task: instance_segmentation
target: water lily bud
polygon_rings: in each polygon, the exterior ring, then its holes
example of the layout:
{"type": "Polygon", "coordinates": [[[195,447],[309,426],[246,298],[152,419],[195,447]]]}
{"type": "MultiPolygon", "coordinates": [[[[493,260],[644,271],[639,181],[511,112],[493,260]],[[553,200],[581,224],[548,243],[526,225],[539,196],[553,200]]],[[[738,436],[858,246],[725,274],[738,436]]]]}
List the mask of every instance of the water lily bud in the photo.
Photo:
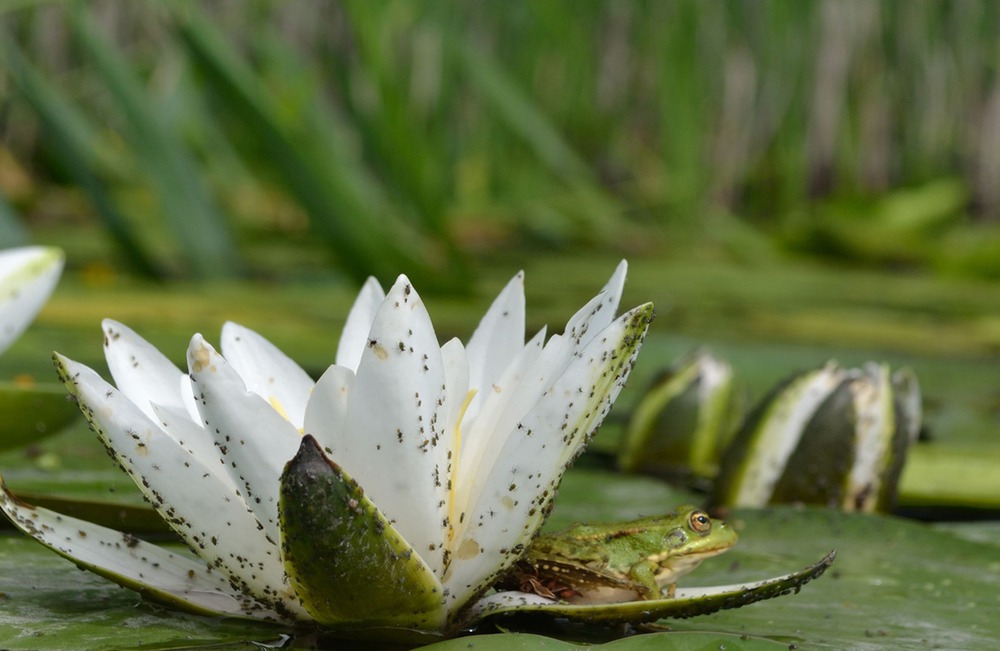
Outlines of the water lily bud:
{"type": "Polygon", "coordinates": [[[768,504],[795,502],[826,505],[848,511],[882,512],[892,507],[907,448],[920,428],[920,394],[914,373],[906,369],[890,375],[888,366],[870,363],[859,369],[844,369],[831,362],[824,367],[793,376],[778,387],[758,405],[723,456],[713,496],[714,505],[760,507],[768,504]]]}
{"type": "Polygon", "coordinates": [[[692,477],[711,478],[715,473],[721,446],[732,428],[734,417],[734,390],[732,369],[729,364],[714,357],[705,350],[698,350],[681,359],[654,379],[631,416],[618,461],[622,470],[688,478],[692,477]]]}
{"type": "Polygon", "coordinates": [[[61,250],[53,247],[30,246],[0,250],[0,352],[6,350],[28,326],[43,306],[56,285],[63,267],[64,257],[61,250]]]}
{"type": "MultiPolygon", "coordinates": [[[[9,348],[25,330],[45,304],[57,283],[64,264],[64,253],[55,247],[27,246],[0,250],[0,355],[9,348]]],[[[44,436],[54,433],[79,415],[75,406],[65,400],[64,390],[53,386],[37,385],[34,378],[23,375],[12,378],[4,377],[0,382],[0,450],[10,449],[37,442],[44,436]]]]}

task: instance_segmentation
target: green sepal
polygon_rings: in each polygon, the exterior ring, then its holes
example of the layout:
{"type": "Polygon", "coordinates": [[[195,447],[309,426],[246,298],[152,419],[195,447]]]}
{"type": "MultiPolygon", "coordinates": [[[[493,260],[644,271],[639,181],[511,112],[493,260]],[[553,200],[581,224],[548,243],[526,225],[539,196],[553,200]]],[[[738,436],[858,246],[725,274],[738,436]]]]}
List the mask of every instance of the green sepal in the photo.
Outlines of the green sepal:
{"type": "Polygon", "coordinates": [[[441,584],[421,558],[366,496],[362,488],[338,466],[328,459],[312,436],[303,437],[298,453],[286,466],[281,477],[279,511],[284,566],[293,587],[303,606],[321,626],[344,629],[395,627],[434,631],[444,626],[446,613],[441,584]]]}
{"type": "Polygon", "coordinates": [[[691,475],[705,479],[710,478],[716,473],[721,444],[727,438],[734,423],[735,392],[731,369],[728,364],[714,358],[706,350],[697,350],[677,361],[653,380],[630,417],[618,462],[621,469],[627,472],[642,472],[685,480],[691,475]]]}
{"type": "Polygon", "coordinates": [[[798,502],[838,508],[844,500],[847,489],[847,478],[856,457],[858,415],[851,380],[844,379],[819,406],[803,428],[805,432],[786,462],[784,471],[776,482],[770,496],[768,504],[793,503],[798,502]]]}
{"type": "Polygon", "coordinates": [[[802,427],[815,410],[844,381],[844,374],[836,365],[830,364],[822,368],[794,374],[778,384],[758,403],[740,429],[729,443],[721,458],[718,473],[709,503],[714,507],[731,506],[761,507],[769,503],[774,486],[787,463],[787,456],[780,456],[779,450],[786,450],[788,455],[798,446],[802,433],[802,427]]]}

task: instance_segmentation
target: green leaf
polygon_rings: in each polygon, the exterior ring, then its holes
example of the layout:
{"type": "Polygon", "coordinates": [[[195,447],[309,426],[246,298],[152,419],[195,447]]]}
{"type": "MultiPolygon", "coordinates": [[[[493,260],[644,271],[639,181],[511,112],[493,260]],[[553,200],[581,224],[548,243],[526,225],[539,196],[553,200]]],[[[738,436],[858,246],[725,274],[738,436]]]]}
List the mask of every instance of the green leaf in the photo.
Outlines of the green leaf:
{"type": "Polygon", "coordinates": [[[36,443],[41,439],[57,432],[80,415],[80,410],[67,397],[62,385],[51,384],[24,386],[11,382],[0,382],[0,414],[4,414],[0,421],[0,450],[19,447],[31,443],[36,443]]]}
{"type": "Polygon", "coordinates": [[[75,404],[68,399],[65,391],[61,385],[50,384],[25,386],[11,382],[0,382],[0,450],[14,448],[33,443],[56,432],[79,416],[79,411],[75,404]]]}
{"type": "Polygon", "coordinates": [[[365,495],[362,488],[326,457],[313,437],[308,435],[303,438],[298,454],[287,464],[282,476],[279,507],[283,556],[287,573],[304,606],[319,623],[342,630],[384,626],[436,631],[444,625],[445,613],[441,584],[420,557],[365,495]]]}
{"type": "MultiPolygon", "coordinates": [[[[742,635],[711,632],[667,632],[655,634],[636,636],[603,644],[589,645],[585,648],[628,651],[662,651],[666,649],[673,651],[747,651],[788,650],[787,644],[760,638],[752,638],[742,635]]],[[[427,651],[505,651],[509,650],[580,651],[581,644],[533,634],[506,633],[502,634],[483,635],[440,642],[423,648],[427,651]]]]}
{"type": "Polygon", "coordinates": [[[89,572],[77,571],[72,564],[33,541],[23,537],[0,536],[0,576],[4,577],[0,599],[0,647],[12,650],[60,649],[79,651],[104,651],[108,649],[236,649],[255,650],[250,642],[278,644],[282,630],[271,625],[241,620],[196,616],[142,605],[137,595],[89,572]]]}

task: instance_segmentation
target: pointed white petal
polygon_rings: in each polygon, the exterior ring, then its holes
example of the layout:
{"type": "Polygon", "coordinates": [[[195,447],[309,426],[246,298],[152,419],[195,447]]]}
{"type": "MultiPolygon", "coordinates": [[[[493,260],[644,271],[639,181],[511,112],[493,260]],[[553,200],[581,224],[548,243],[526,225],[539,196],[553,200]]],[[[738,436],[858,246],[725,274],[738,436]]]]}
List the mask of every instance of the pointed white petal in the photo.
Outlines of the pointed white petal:
{"type": "Polygon", "coordinates": [[[171,437],[179,446],[193,456],[208,471],[214,474],[219,481],[231,488],[234,493],[238,492],[236,485],[224,467],[219,461],[219,451],[215,441],[199,423],[191,420],[185,411],[172,407],[153,404],[154,418],[152,419],[166,435],[171,437]]]}
{"type": "Polygon", "coordinates": [[[63,266],[63,255],[61,250],[55,248],[31,246],[0,251],[0,352],[6,350],[28,326],[43,306],[56,285],[63,266]]]}
{"type": "Polygon", "coordinates": [[[623,290],[627,271],[627,262],[622,260],[602,290],[570,319],[563,334],[568,339],[573,340],[575,350],[585,344],[597,333],[601,331],[614,321],[623,290]]]}
{"type": "Polygon", "coordinates": [[[190,383],[186,375],[157,349],[128,327],[111,319],[106,319],[102,321],[105,355],[108,367],[118,389],[150,418],[154,417],[153,403],[185,410],[194,403],[190,398],[190,383]]]}
{"type": "Polygon", "coordinates": [[[470,385],[481,390],[468,407],[470,417],[476,414],[485,398],[485,394],[500,377],[511,361],[524,348],[525,321],[524,273],[520,272],[511,280],[494,301],[470,338],[467,347],[470,370],[470,385]]]}
{"type": "Polygon", "coordinates": [[[488,395],[478,415],[473,419],[466,418],[463,422],[462,440],[458,453],[459,463],[452,475],[456,489],[453,509],[461,515],[468,510],[468,505],[473,499],[471,492],[477,476],[489,473],[507,439],[516,430],[516,425],[527,413],[533,405],[513,402],[526,372],[536,361],[541,353],[546,332],[543,327],[511,362],[502,378],[488,390],[488,395]]]}
{"type": "Polygon", "coordinates": [[[132,476],[140,490],[171,527],[206,561],[227,575],[240,592],[273,609],[284,610],[294,607],[295,600],[284,581],[277,538],[269,539],[258,521],[230,483],[222,481],[201,462],[160,429],[122,394],[87,367],[57,355],[56,359],[61,378],[83,407],[86,416],[114,459],[132,476]]]}
{"type": "Polygon", "coordinates": [[[445,439],[443,443],[449,450],[445,460],[444,477],[441,481],[450,489],[447,504],[447,529],[445,541],[451,540],[454,536],[454,528],[458,523],[462,513],[458,510],[464,505],[456,497],[457,487],[454,482],[460,451],[463,446],[462,438],[464,433],[462,427],[463,417],[467,412],[470,402],[475,396],[469,385],[469,363],[464,346],[458,339],[450,339],[441,349],[441,353],[445,378],[444,402],[440,411],[445,439]]]}
{"type": "Polygon", "coordinates": [[[247,389],[261,396],[288,419],[298,429],[302,428],[306,405],[314,382],[303,369],[269,341],[254,331],[232,322],[226,322],[222,328],[221,349],[224,357],[245,382],[247,389]]]}
{"type": "Polygon", "coordinates": [[[257,394],[249,391],[235,370],[199,335],[195,335],[188,350],[188,360],[196,402],[205,429],[214,439],[219,451],[218,461],[222,463],[271,540],[278,541],[277,500],[280,474],[285,463],[293,457],[302,439],[294,427],[257,394]]]}
{"type": "Polygon", "coordinates": [[[374,321],[358,369],[349,409],[345,434],[332,448],[330,457],[356,479],[404,538],[421,554],[436,573],[440,567],[447,509],[447,459],[451,434],[447,430],[443,412],[445,376],[440,348],[424,304],[405,277],[401,276],[389,292],[374,321]]]}
{"type": "Polygon", "coordinates": [[[574,358],[565,371],[543,395],[506,440],[491,470],[478,468],[469,493],[473,500],[464,520],[464,528],[455,540],[455,548],[466,550],[461,562],[453,563],[444,581],[456,606],[476,594],[519,555],[516,550],[530,541],[551,505],[564,471],[600,424],[626,380],[652,315],[652,305],[645,305],[624,314],[595,336],[574,358]]]}
{"type": "Polygon", "coordinates": [[[462,434],[455,429],[460,425],[460,420],[463,416],[463,409],[467,416],[469,406],[467,402],[470,389],[475,390],[470,384],[470,364],[465,348],[459,339],[451,339],[441,347],[441,354],[445,379],[445,388],[444,395],[445,403],[443,412],[444,422],[449,433],[453,435],[462,434]]]}
{"type": "Polygon", "coordinates": [[[344,436],[348,408],[351,395],[354,389],[355,377],[354,372],[347,368],[332,364],[317,382],[310,396],[305,415],[303,433],[312,435],[328,455],[340,437],[344,436]]]}
{"type": "Polygon", "coordinates": [[[19,529],[65,558],[118,584],[137,591],[155,601],[197,614],[234,616],[276,620],[285,619],[263,605],[233,591],[223,574],[213,572],[205,562],[178,555],[130,535],[18,501],[0,481],[0,508],[19,529]]]}
{"type": "Polygon", "coordinates": [[[568,322],[563,333],[550,338],[540,353],[534,357],[532,364],[523,374],[524,379],[517,385],[509,399],[510,408],[500,415],[501,421],[496,424],[496,431],[506,431],[524,415],[552,385],[555,379],[561,376],[585,346],[614,321],[614,314],[621,296],[627,265],[622,261],[611,278],[599,294],[586,303],[568,322]]]}
{"type": "Polygon", "coordinates": [[[350,311],[340,338],[335,359],[336,365],[346,367],[356,372],[368,339],[368,335],[377,312],[385,297],[383,289],[374,277],[369,277],[363,286],[350,311]]]}

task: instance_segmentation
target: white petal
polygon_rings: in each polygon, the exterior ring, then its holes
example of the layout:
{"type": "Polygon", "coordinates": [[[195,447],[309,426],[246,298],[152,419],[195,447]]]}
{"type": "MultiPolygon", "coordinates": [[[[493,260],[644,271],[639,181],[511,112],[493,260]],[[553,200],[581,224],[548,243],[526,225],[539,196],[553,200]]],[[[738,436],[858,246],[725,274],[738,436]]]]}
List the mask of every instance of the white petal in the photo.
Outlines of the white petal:
{"type": "Polygon", "coordinates": [[[235,370],[199,335],[195,335],[188,350],[188,360],[196,402],[204,427],[217,443],[220,460],[270,538],[275,541],[279,540],[277,506],[280,474],[285,463],[293,457],[301,441],[299,433],[292,425],[257,394],[249,391],[235,370]]]}
{"type": "Polygon", "coordinates": [[[440,412],[442,419],[446,445],[450,451],[445,460],[444,483],[451,488],[447,507],[448,523],[445,541],[454,538],[454,529],[462,515],[458,509],[464,505],[456,497],[457,487],[454,482],[462,441],[463,432],[462,428],[463,416],[467,411],[470,401],[474,397],[469,386],[469,363],[464,346],[458,339],[452,339],[440,348],[445,378],[444,400],[440,412]]]}
{"type": "Polygon", "coordinates": [[[495,384],[516,355],[524,348],[525,319],[524,275],[521,271],[511,280],[494,301],[470,338],[467,347],[470,370],[470,386],[480,391],[468,407],[468,413],[471,417],[478,412],[487,391],[495,384]]]}
{"type": "Polygon", "coordinates": [[[505,431],[522,418],[527,412],[565,371],[568,366],[578,357],[581,350],[614,321],[614,312],[619,301],[627,267],[623,260],[600,293],[589,301],[568,321],[563,333],[550,338],[540,353],[535,356],[531,365],[523,374],[524,379],[517,385],[509,399],[510,408],[505,410],[500,416],[501,420],[496,425],[496,431],[505,431]]]}
{"type": "Polygon", "coordinates": [[[313,435],[321,447],[329,454],[339,438],[345,435],[347,413],[351,394],[354,390],[355,376],[351,370],[337,365],[331,365],[318,381],[313,389],[306,408],[303,433],[313,435]]]}
{"type": "Polygon", "coordinates": [[[0,494],[0,508],[17,527],[68,560],[124,586],[145,594],[155,600],[184,610],[207,615],[247,616],[276,620],[282,619],[279,615],[233,591],[225,577],[212,571],[205,562],[180,556],[130,535],[18,501],[3,485],[0,494]]]}
{"type": "Polygon", "coordinates": [[[472,500],[472,486],[478,475],[489,473],[507,439],[516,429],[516,425],[529,411],[533,403],[526,404],[512,403],[516,396],[518,387],[522,384],[525,372],[535,363],[542,351],[546,331],[543,327],[511,362],[502,378],[491,388],[476,419],[463,421],[463,436],[458,454],[459,464],[454,476],[456,503],[454,507],[460,514],[468,510],[468,505],[472,500]]]}
{"type": "Polygon", "coordinates": [[[63,255],[61,249],[33,246],[0,251],[0,352],[6,350],[28,326],[43,306],[56,285],[63,266],[63,255]]]}
{"type": "Polygon", "coordinates": [[[149,417],[154,418],[153,403],[187,411],[193,409],[194,405],[190,389],[190,382],[186,375],[157,349],[125,325],[106,318],[102,323],[106,361],[117,388],[149,417]]]}
{"type": "Polygon", "coordinates": [[[243,593],[271,608],[294,607],[295,598],[286,585],[276,538],[268,539],[261,525],[229,482],[223,482],[200,461],[159,428],[128,399],[87,367],[59,356],[57,361],[61,375],[70,390],[86,408],[84,412],[102,441],[124,470],[132,476],[139,488],[157,511],[199,556],[228,575],[243,593]]]}
{"type": "Polygon", "coordinates": [[[451,435],[447,430],[443,411],[445,376],[440,348],[424,304],[405,277],[401,276],[389,292],[374,321],[358,369],[349,409],[345,434],[333,447],[330,457],[358,482],[404,538],[427,560],[428,566],[439,575],[447,509],[447,460],[451,435]]]}
{"type": "Polygon", "coordinates": [[[350,311],[340,338],[335,359],[336,365],[346,367],[356,372],[363,352],[367,343],[369,333],[376,314],[385,297],[383,289],[374,277],[369,277],[363,286],[350,311]]]}
{"type": "Polygon", "coordinates": [[[226,322],[222,330],[221,349],[224,357],[245,382],[247,389],[261,396],[288,419],[298,429],[302,428],[306,405],[314,382],[302,368],[270,342],[256,332],[232,322],[226,322]]]}
{"type": "Polygon", "coordinates": [[[467,412],[468,405],[466,403],[470,389],[474,390],[470,383],[470,364],[466,350],[459,339],[451,339],[441,347],[441,354],[445,378],[445,386],[444,397],[446,402],[443,412],[448,431],[454,435],[458,433],[454,430],[460,425],[459,421],[463,415],[463,409],[467,412]]]}
{"type": "Polygon", "coordinates": [[[893,452],[894,434],[897,428],[893,389],[888,365],[869,362],[862,367],[850,383],[857,421],[855,427],[855,455],[847,479],[847,489],[841,503],[842,510],[874,510],[882,490],[882,483],[893,452]]]}
{"type": "Polygon", "coordinates": [[[205,467],[207,471],[212,473],[223,483],[231,488],[234,492],[238,492],[236,485],[223,465],[218,462],[219,456],[219,451],[214,439],[199,423],[191,420],[185,411],[172,407],[153,404],[155,416],[154,420],[162,431],[176,441],[178,445],[189,453],[205,467]]]}
{"type": "Polygon", "coordinates": [[[578,311],[568,322],[564,334],[568,337],[577,340],[578,344],[584,344],[597,333],[601,331],[614,321],[623,290],[627,271],[627,262],[622,260],[608,281],[595,298],[578,311]]]}
{"type": "Polygon", "coordinates": [[[456,549],[479,550],[478,554],[466,553],[462,563],[454,563],[444,582],[457,606],[490,583],[498,570],[497,558],[504,567],[516,558],[518,546],[527,544],[541,523],[554,497],[564,471],[600,424],[627,378],[652,313],[652,306],[646,305],[624,314],[598,334],[575,356],[566,370],[544,394],[506,440],[489,473],[479,468],[469,492],[474,501],[464,520],[464,529],[456,540],[456,549]]]}

